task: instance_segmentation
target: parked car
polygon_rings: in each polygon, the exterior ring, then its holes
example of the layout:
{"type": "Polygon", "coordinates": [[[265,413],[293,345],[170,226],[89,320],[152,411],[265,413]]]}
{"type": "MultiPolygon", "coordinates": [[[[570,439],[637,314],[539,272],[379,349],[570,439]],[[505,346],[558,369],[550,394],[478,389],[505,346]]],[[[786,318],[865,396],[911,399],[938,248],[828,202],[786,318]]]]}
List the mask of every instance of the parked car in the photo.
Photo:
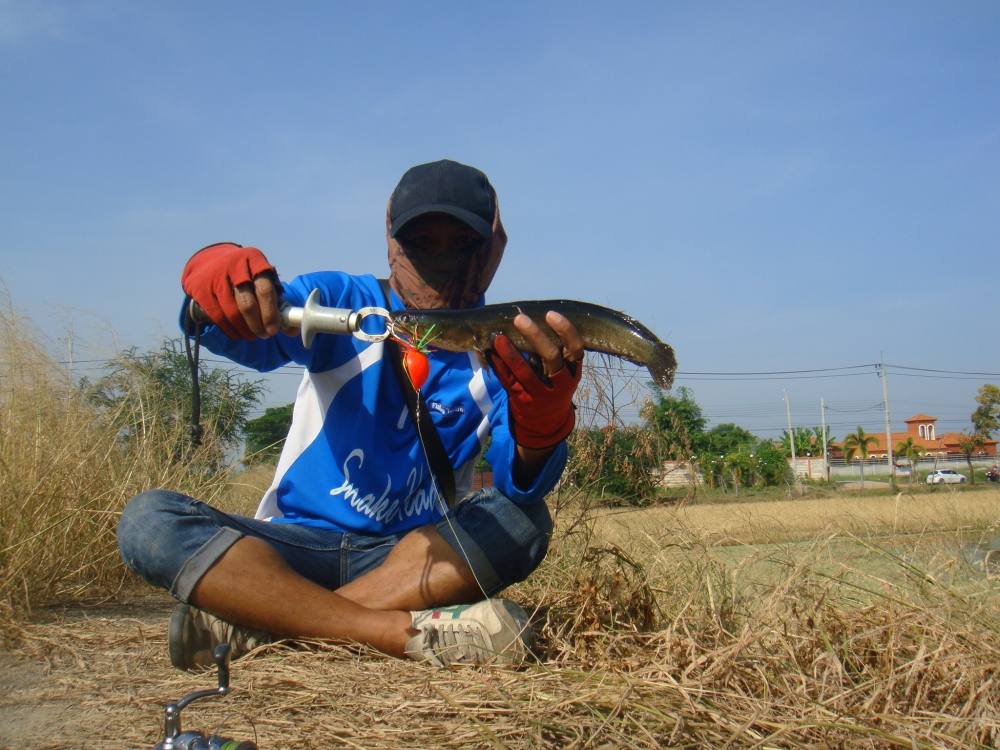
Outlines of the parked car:
{"type": "Polygon", "coordinates": [[[940,469],[931,472],[927,477],[926,481],[928,484],[951,483],[966,483],[967,477],[951,469],[940,469]]]}

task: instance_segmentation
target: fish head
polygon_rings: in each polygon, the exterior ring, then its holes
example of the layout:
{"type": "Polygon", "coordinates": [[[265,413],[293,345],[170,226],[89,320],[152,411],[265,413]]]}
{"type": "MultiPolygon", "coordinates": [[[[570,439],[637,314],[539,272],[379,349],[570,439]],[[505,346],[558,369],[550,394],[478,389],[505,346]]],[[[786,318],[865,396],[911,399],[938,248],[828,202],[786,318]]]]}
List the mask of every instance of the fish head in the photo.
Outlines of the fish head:
{"type": "Polygon", "coordinates": [[[418,340],[421,334],[418,317],[414,314],[406,310],[392,312],[390,322],[391,334],[397,338],[413,341],[418,340]]]}
{"type": "Polygon", "coordinates": [[[438,320],[428,318],[426,311],[409,311],[405,310],[391,313],[389,326],[391,335],[398,339],[405,341],[421,350],[425,349],[441,337],[442,330],[438,320]]]}

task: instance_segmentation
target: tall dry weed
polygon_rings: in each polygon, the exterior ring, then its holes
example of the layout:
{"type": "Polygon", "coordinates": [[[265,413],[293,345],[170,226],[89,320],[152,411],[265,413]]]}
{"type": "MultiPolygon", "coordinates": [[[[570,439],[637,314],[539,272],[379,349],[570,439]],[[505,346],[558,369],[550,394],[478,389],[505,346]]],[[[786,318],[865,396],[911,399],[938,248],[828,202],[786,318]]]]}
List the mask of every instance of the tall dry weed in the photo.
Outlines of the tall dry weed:
{"type": "Polygon", "coordinates": [[[944,575],[934,568],[871,543],[869,552],[879,558],[875,568],[829,573],[827,541],[816,540],[810,554],[761,551],[786,572],[763,583],[747,566],[727,564],[712,554],[711,539],[696,529],[679,527],[657,534],[658,548],[611,544],[598,533],[593,519],[579,519],[572,511],[556,525],[573,531],[557,534],[544,565],[516,594],[524,604],[543,603],[536,611],[544,649],[546,690],[552,691],[557,673],[566,684],[561,717],[549,716],[549,724],[562,742],[623,747],[683,746],[688,747],[998,747],[1000,734],[1000,590],[994,580],[968,575],[944,575]],[[574,691],[593,699],[584,684],[616,699],[601,705],[600,716],[587,724],[588,706],[575,705],[574,691]],[[883,575],[893,565],[898,575],[883,575]]]}
{"type": "Polygon", "coordinates": [[[177,445],[184,438],[156,418],[163,410],[154,391],[132,393],[111,413],[91,405],[71,380],[68,371],[46,352],[42,337],[26,319],[17,317],[9,306],[0,312],[0,551],[0,602],[7,603],[5,620],[36,605],[61,599],[93,599],[113,595],[129,578],[118,557],[115,530],[120,512],[128,498],[148,488],[166,486],[209,499],[220,491],[224,477],[189,470],[199,462],[197,454],[184,464],[175,459],[177,445]],[[122,440],[120,430],[123,423],[141,424],[145,427],[134,439],[122,440]]]}

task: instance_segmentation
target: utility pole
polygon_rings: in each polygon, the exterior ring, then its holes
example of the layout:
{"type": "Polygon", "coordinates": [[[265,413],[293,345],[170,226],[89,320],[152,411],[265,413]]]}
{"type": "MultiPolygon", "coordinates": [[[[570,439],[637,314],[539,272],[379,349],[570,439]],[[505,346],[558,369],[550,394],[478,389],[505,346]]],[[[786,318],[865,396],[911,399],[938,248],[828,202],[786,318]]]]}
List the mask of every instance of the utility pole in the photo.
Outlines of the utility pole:
{"type": "Polygon", "coordinates": [[[887,446],[887,453],[889,462],[891,483],[895,484],[895,475],[894,454],[892,442],[891,424],[889,406],[887,380],[887,375],[884,360],[880,360],[879,371],[882,383],[885,425],[887,446]]]}
{"type": "Polygon", "coordinates": [[[786,409],[786,413],[791,454],[793,469],[795,465],[796,457],[794,442],[794,437],[790,412],[790,408],[787,391],[783,391],[786,409]]]}
{"type": "Polygon", "coordinates": [[[793,478],[796,494],[800,494],[800,487],[799,476],[797,470],[797,464],[794,441],[794,436],[790,412],[790,405],[786,390],[783,390],[786,410],[790,448],[792,461],[791,465],[793,474],[793,478]]]}
{"type": "Polygon", "coordinates": [[[829,482],[831,478],[831,472],[829,463],[828,450],[827,446],[828,442],[827,438],[826,419],[825,415],[826,411],[825,402],[823,397],[821,397],[821,421],[823,448],[823,453],[825,472],[827,481],[829,482]]]}

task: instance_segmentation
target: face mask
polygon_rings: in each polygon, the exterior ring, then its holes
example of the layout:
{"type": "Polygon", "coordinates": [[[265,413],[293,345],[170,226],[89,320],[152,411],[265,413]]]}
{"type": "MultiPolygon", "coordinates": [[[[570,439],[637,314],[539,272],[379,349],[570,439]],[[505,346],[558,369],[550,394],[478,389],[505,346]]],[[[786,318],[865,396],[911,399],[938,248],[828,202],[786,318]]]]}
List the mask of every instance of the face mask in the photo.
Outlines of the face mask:
{"type": "Polygon", "coordinates": [[[398,237],[393,237],[389,231],[390,223],[387,210],[386,228],[389,253],[390,284],[408,307],[434,309],[472,307],[478,302],[489,285],[501,260],[507,239],[497,210],[490,238],[484,239],[477,235],[463,234],[450,237],[427,235],[421,232],[400,232],[398,237]],[[402,242],[407,242],[410,247],[404,248],[402,242]]]}

